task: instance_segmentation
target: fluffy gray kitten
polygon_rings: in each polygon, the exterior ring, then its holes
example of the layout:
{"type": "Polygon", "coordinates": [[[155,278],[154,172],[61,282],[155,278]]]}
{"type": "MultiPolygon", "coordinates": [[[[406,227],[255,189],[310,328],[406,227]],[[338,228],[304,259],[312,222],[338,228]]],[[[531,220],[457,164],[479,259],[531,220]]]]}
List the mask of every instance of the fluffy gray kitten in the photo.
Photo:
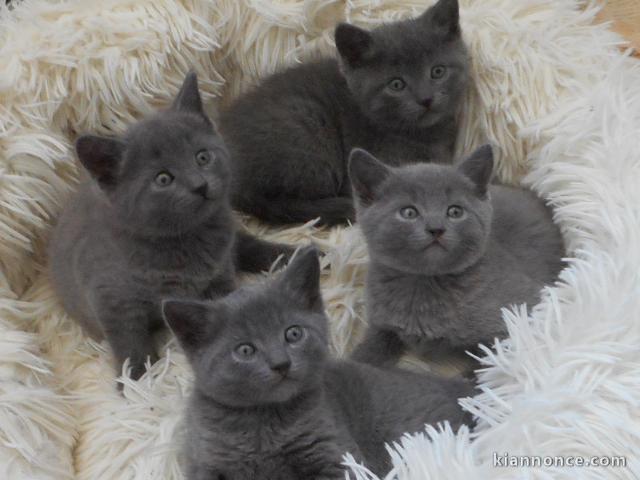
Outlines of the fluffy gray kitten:
{"type": "Polygon", "coordinates": [[[469,58],[460,34],[458,0],[441,0],[419,17],[387,24],[370,31],[347,24],[339,24],[334,32],[339,59],[329,58],[292,67],[269,77],[251,91],[241,97],[222,113],[220,126],[231,152],[234,181],[232,200],[235,207],[269,222],[303,222],[320,216],[322,223],[332,224],[353,220],[354,214],[347,168],[348,156],[353,147],[367,148],[388,163],[401,164],[408,160],[450,162],[458,129],[456,119],[468,82],[469,58]]]}
{"type": "Polygon", "coordinates": [[[425,357],[442,350],[472,348],[505,336],[506,328],[500,314],[501,307],[525,303],[530,307],[538,303],[542,287],[554,280],[562,267],[563,241],[549,209],[530,190],[489,184],[492,175],[493,159],[491,147],[487,145],[478,149],[456,167],[431,164],[419,164],[396,168],[387,167],[366,151],[356,149],[351,155],[350,174],[357,201],[358,221],[366,239],[370,257],[370,263],[366,285],[366,309],[370,326],[363,341],[354,352],[355,359],[376,365],[393,364],[408,348],[425,357]]]}
{"type": "Polygon", "coordinates": [[[186,477],[190,480],[314,480],[344,479],[341,457],[348,451],[378,474],[385,473],[391,465],[383,444],[399,439],[404,432],[422,431],[425,425],[447,420],[456,427],[470,419],[457,404],[457,398],[472,394],[472,386],[463,380],[442,378],[395,369],[384,370],[350,361],[328,359],[327,338],[328,327],[319,286],[319,265],[316,250],[312,247],[301,250],[282,274],[263,283],[242,287],[224,298],[211,302],[168,300],[163,303],[163,315],[187,355],[195,374],[194,390],[186,411],[186,477]]]}
{"type": "Polygon", "coordinates": [[[235,266],[252,271],[267,269],[279,254],[290,255],[291,248],[261,241],[241,231],[236,235],[229,199],[229,180],[228,155],[222,140],[203,111],[196,76],[192,73],[187,76],[172,108],[133,125],[122,138],[106,138],[89,135],[81,136],[76,143],[77,156],[90,175],[66,206],[52,236],[49,256],[53,285],[67,312],[97,339],[106,338],[112,347],[119,369],[126,358],[130,358],[133,379],[137,379],[144,371],[144,363],[147,358],[155,359],[151,339],[153,332],[163,325],[159,299],[169,296],[212,297],[234,290],[235,266]]]}

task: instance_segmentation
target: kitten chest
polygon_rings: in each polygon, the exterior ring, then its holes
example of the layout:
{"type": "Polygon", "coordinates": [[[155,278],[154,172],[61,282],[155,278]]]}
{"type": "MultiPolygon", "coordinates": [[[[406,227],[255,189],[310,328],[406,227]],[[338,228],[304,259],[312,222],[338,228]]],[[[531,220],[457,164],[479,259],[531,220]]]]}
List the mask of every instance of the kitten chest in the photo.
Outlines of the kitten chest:
{"type": "Polygon", "coordinates": [[[380,278],[372,275],[368,282],[367,295],[367,306],[370,320],[374,325],[393,330],[408,342],[413,343],[419,339],[433,340],[442,338],[450,335],[452,326],[459,324],[463,316],[462,301],[458,292],[458,288],[452,285],[444,285],[427,277],[411,276],[396,276],[392,278],[380,278]]]}
{"type": "Polygon", "coordinates": [[[169,244],[150,252],[138,252],[137,256],[128,260],[134,266],[133,271],[134,281],[147,286],[148,290],[159,296],[186,296],[201,297],[211,284],[217,282],[225,283],[232,280],[233,276],[229,244],[221,242],[203,235],[203,236],[169,244]]]}
{"type": "Polygon", "coordinates": [[[245,422],[238,422],[246,425],[239,430],[235,428],[232,432],[226,431],[219,431],[214,435],[218,442],[214,448],[205,455],[213,465],[223,473],[225,478],[232,480],[242,480],[246,479],[259,480],[293,480],[299,478],[295,463],[295,455],[292,451],[292,439],[296,438],[296,433],[287,429],[275,428],[271,425],[260,422],[248,426],[245,422]]]}

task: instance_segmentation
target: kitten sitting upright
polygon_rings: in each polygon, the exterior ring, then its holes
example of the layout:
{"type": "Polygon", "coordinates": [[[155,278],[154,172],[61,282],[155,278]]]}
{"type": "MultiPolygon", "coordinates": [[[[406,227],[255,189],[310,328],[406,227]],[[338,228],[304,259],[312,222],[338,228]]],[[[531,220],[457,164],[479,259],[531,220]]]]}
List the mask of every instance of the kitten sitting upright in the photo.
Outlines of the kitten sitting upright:
{"type": "Polygon", "coordinates": [[[160,298],[169,296],[211,297],[229,292],[234,289],[235,267],[234,262],[249,270],[267,269],[279,254],[290,255],[291,248],[260,241],[245,233],[236,236],[228,195],[229,174],[228,155],[223,142],[204,113],[195,74],[188,74],[171,109],[157,114],[130,127],[124,138],[112,139],[86,135],[77,139],[76,148],[79,159],[90,175],[65,207],[51,239],[49,256],[53,285],[68,313],[96,338],[106,337],[112,348],[119,369],[126,358],[130,358],[133,379],[143,374],[145,358],[155,359],[150,335],[163,324],[160,309],[160,298]]]}
{"type": "Polygon", "coordinates": [[[319,287],[319,263],[314,247],[300,250],[282,274],[261,284],[244,286],[216,302],[163,301],[163,313],[192,365],[195,375],[194,389],[186,413],[186,479],[191,480],[336,480],[345,478],[341,458],[348,451],[378,474],[386,473],[390,466],[384,443],[398,440],[403,433],[421,431],[425,424],[449,420],[455,428],[469,418],[457,404],[457,398],[472,394],[472,385],[462,380],[446,379],[395,369],[384,370],[350,361],[337,361],[327,358],[327,320],[319,287]]]}
{"type": "Polygon", "coordinates": [[[247,94],[243,95],[222,113],[220,126],[231,153],[234,182],[232,197],[234,207],[267,221],[279,223],[304,222],[317,217],[329,225],[353,220],[354,214],[347,171],[348,156],[353,147],[367,148],[388,163],[401,164],[408,160],[450,162],[458,129],[456,117],[468,83],[469,58],[461,36],[457,0],[440,0],[419,17],[387,24],[370,31],[347,24],[339,24],[334,32],[339,59],[325,59],[292,67],[269,77],[247,94]]]}
{"type": "Polygon", "coordinates": [[[456,167],[431,164],[389,168],[362,149],[351,154],[350,174],[357,201],[358,221],[366,239],[370,260],[366,289],[366,305],[369,327],[363,342],[355,350],[353,359],[377,365],[394,364],[408,347],[423,356],[441,350],[474,348],[479,343],[490,344],[507,333],[500,314],[500,308],[523,303],[531,307],[538,302],[542,287],[554,280],[562,267],[563,243],[560,233],[543,202],[529,190],[489,184],[492,173],[493,159],[491,148],[484,145],[456,167]]]}

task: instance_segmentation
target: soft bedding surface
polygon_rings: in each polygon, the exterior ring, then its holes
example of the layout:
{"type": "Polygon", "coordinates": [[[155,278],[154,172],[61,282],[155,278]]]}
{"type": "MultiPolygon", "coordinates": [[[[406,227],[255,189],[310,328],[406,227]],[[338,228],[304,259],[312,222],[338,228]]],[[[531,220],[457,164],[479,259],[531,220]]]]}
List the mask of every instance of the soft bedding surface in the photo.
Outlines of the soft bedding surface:
{"type": "MultiPolygon", "coordinates": [[[[47,280],[45,250],[49,230],[79,174],[70,145],[78,132],[118,133],[132,120],[168,103],[190,67],[199,73],[201,88],[212,111],[273,70],[322,53],[333,54],[332,27],[343,19],[368,27],[421,12],[432,0],[25,0],[0,9],[0,479],[179,479],[180,417],[192,379],[183,355],[168,336],[157,339],[162,358],[139,383],[124,378],[124,396],[117,394],[108,347],[91,342],[62,311],[47,280]]],[[[474,86],[466,102],[458,151],[465,152],[486,141],[498,146],[498,175],[503,181],[528,185],[551,203],[566,240],[570,262],[558,284],[547,289],[540,304],[531,309],[515,306],[502,312],[511,337],[492,347],[480,361],[478,396],[461,402],[480,419],[474,433],[433,428],[404,438],[389,449],[395,466],[388,479],[568,478],[640,478],[640,136],[640,63],[620,53],[621,39],[601,24],[594,26],[595,6],[575,0],[461,0],[461,22],[473,59],[474,86]],[[625,456],[627,467],[494,466],[494,453],[559,457],[625,456]]],[[[316,242],[325,252],[322,285],[332,325],[333,350],[344,355],[363,330],[362,284],[367,254],[357,227],[324,230],[308,225],[276,230],[245,218],[252,231],[292,243],[316,242]]],[[[370,479],[365,467],[352,463],[351,478],[370,479]]],[[[421,365],[450,372],[456,365],[421,365]]]]}

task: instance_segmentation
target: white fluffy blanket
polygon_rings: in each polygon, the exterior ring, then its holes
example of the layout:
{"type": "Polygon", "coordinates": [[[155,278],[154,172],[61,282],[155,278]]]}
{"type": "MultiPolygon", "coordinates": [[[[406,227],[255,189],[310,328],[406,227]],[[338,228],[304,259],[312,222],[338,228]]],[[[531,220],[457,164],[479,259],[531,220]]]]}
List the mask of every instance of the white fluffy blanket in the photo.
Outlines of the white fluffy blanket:
{"type": "MultiPolygon", "coordinates": [[[[116,394],[109,350],[88,340],[58,306],[48,282],[44,255],[48,231],[78,174],[70,145],[77,131],[120,132],[130,121],[168,102],[191,66],[197,70],[209,105],[228,100],[257,79],[283,65],[333,50],[331,29],[340,19],[366,26],[419,13],[432,1],[426,0],[24,0],[12,11],[0,6],[0,479],[179,479],[178,454],[180,416],[191,378],[182,353],[166,338],[158,342],[165,355],[139,383],[125,379],[125,397],[116,394]]],[[[481,419],[475,432],[427,429],[426,433],[405,437],[390,449],[395,466],[388,479],[546,478],[640,478],[640,96],[640,63],[619,53],[620,39],[603,25],[593,25],[594,8],[576,0],[462,0],[462,25],[472,53],[475,84],[466,104],[460,152],[487,140],[499,146],[498,171],[502,180],[528,184],[550,202],[565,235],[571,260],[558,285],[547,289],[542,302],[530,311],[516,307],[503,312],[512,337],[489,350],[482,361],[479,395],[462,403],[481,419]],[[552,456],[626,456],[627,468],[495,467],[493,454],[552,456]]],[[[362,329],[362,279],[367,257],[357,228],[315,229],[311,225],[276,231],[248,221],[254,230],[292,242],[316,241],[328,253],[322,281],[337,355],[347,351],[362,329]]],[[[372,478],[355,464],[351,476],[360,480],[372,478]]]]}

